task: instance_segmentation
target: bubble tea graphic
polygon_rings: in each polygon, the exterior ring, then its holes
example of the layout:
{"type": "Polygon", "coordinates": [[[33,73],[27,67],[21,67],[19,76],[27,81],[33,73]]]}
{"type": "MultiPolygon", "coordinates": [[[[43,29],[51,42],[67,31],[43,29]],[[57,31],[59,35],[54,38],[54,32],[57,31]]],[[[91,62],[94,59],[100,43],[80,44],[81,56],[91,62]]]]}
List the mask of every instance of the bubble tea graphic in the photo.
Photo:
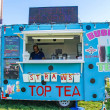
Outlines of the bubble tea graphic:
{"type": "Polygon", "coordinates": [[[105,62],[105,46],[100,46],[102,45],[98,46],[99,54],[99,58],[100,62],[105,62]]]}
{"type": "Polygon", "coordinates": [[[109,39],[107,39],[107,43],[106,50],[106,54],[107,62],[110,62],[110,50],[109,39]]]}
{"type": "Polygon", "coordinates": [[[98,39],[98,47],[99,59],[100,62],[105,62],[106,60],[106,50],[105,46],[106,42],[105,43],[106,39],[103,38],[105,37],[101,37],[99,38],[98,39]]]}

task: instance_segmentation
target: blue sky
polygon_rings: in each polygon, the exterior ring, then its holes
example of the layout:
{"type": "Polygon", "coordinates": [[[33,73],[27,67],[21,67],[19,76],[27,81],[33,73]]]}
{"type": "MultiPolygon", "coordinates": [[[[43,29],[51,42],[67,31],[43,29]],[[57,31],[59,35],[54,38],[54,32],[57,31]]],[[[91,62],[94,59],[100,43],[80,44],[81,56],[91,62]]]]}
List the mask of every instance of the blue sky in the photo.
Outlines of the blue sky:
{"type": "Polygon", "coordinates": [[[2,0],[4,1],[3,4],[3,24],[28,24],[29,8],[30,7],[43,7],[60,6],[78,6],[79,8],[79,18],[81,22],[103,22],[107,21],[110,22],[110,0],[2,0]]]}

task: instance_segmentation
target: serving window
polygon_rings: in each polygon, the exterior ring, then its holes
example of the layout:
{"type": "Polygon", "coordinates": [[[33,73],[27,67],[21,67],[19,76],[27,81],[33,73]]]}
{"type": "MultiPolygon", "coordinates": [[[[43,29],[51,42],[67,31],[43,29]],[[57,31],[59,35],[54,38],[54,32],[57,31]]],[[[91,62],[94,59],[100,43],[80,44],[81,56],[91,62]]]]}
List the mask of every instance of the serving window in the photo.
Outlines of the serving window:
{"type": "Polygon", "coordinates": [[[45,60],[71,60],[69,59],[78,60],[82,60],[83,56],[82,51],[82,38],[80,34],[76,35],[51,35],[47,34],[49,35],[26,35],[25,38],[24,51],[25,49],[24,54],[24,60],[26,60],[26,59],[25,55],[26,57],[27,55],[29,60],[30,54],[34,51],[33,49],[33,45],[38,45],[39,51],[43,52],[45,56],[45,60]]]}

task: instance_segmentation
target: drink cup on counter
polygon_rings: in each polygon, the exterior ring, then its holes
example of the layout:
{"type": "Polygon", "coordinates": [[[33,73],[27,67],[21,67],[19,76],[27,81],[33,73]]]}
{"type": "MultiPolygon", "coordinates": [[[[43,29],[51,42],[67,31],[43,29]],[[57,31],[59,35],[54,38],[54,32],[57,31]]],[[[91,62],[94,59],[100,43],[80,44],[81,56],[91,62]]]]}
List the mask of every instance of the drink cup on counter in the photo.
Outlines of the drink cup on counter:
{"type": "Polygon", "coordinates": [[[54,54],[52,54],[51,57],[52,59],[56,59],[56,55],[54,54]]]}
{"type": "Polygon", "coordinates": [[[103,45],[98,45],[99,60],[101,62],[105,62],[106,59],[105,55],[106,57],[106,53],[105,46],[103,45]]]}
{"type": "Polygon", "coordinates": [[[59,60],[63,59],[62,58],[62,56],[59,56],[59,60]]]}
{"type": "Polygon", "coordinates": [[[70,55],[67,55],[67,59],[70,59],[70,55]]]}
{"type": "Polygon", "coordinates": [[[63,60],[66,60],[66,58],[67,57],[63,56],[63,60]]]}
{"type": "Polygon", "coordinates": [[[30,56],[30,54],[26,51],[23,55],[23,59],[24,61],[28,61],[30,56]]]}

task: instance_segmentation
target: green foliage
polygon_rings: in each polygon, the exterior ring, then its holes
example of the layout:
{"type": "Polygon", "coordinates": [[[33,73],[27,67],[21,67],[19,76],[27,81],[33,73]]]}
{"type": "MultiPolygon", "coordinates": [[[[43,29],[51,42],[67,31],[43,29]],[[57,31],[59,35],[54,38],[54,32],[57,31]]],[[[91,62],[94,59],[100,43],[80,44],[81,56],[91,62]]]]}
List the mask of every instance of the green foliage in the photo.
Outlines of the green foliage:
{"type": "Polygon", "coordinates": [[[79,101],[79,102],[78,106],[86,108],[84,109],[87,110],[100,110],[102,106],[102,102],[96,102],[88,101],[90,102],[83,101],[79,101]]]}

